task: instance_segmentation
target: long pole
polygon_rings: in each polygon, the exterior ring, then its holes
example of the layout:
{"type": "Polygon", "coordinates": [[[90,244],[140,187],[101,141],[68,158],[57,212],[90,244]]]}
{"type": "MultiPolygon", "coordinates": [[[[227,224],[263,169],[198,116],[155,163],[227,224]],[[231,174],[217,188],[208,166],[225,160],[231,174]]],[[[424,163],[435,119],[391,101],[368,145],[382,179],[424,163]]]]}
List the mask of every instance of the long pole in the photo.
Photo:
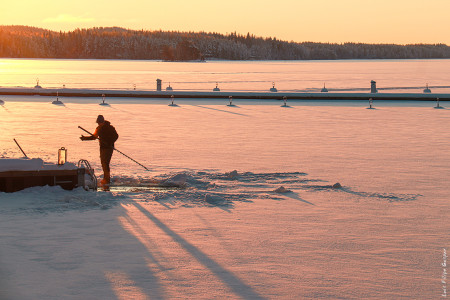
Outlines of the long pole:
{"type": "MultiPolygon", "coordinates": [[[[141,166],[148,171],[151,171],[148,168],[143,165],[127,155],[120,151],[114,147],[113,148],[113,149],[121,154],[131,160],[137,164],[141,166]]],[[[80,126],[78,126],[78,128],[84,131],[92,136],[93,134],[88,131],[80,126]]],[[[99,139],[98,136],[97,139],[99,139]]]]}
{"type": "Polygon", "coordinates": [[[28,158],[28,157],[23,150],[15,138],[13,139],[16,144],[19,148],[25,157],[28,158]]]}

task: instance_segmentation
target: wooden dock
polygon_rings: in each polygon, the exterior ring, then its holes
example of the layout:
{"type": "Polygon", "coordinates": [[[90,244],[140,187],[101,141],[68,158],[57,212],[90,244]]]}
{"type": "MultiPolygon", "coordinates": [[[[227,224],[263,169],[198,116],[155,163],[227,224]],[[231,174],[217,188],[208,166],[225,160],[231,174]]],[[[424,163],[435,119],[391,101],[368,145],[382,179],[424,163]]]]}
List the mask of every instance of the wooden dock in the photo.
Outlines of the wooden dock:
{"type": "Polygon", "coordinates": [[[84,186],[84,182],[85,168],[79,168],[72,170],[50,170],[28,171],[12,171],[0,172],[0,191],[9,193],[19,191],[29,187],[50,185],[48,186],[54,186],[58,185],[67,190],[71,190],[79,186],[84,186]]]}

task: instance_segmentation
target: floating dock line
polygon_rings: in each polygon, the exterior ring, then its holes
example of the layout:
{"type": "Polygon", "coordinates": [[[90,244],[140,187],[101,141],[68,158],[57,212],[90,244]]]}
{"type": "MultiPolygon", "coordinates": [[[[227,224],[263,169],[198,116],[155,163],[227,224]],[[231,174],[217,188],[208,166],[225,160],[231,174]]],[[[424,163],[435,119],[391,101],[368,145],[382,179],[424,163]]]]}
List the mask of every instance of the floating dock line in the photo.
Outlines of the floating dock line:
{"type": "MultiPolygon", "coordinates": [[[[113,148],[113,149],[121,154],[134,162],[139,165],[143,167],[145,170],[150,171],[148,168],[143,165],[127,155],[120,151],[114,147],[113,148]]],[[[84,131],[92,136],[93,134],[88,131],[80,126],[78,126],[78,128],[84,131]]],[[[97,139],[99,139],[98,136],[97,139]]]]}
{"type": "Polygon", "coordinates": [[[450,93],[391,93],[347,92],[330,92],[326,93],[316,92],[254,92],[232,91],[228,92],[216,91],[182,91],[120,90],[80,89],[48,89],[42,88],[38,89],[30,88],[0,88],[0,95],[24,95],[31,96],[36,95],[54,97],[59,91],[59,96],[64,97],[100,97],[104,94],[107,97],[138,98],[155,98],[164,99],[171,98],[172,94],[176,99],[228,99],[230,95],[235,99],[275,100],[282,100],[284,96],[291,100],[327,100],[331,101],[340,100],[363,100],[367,101],[370,97],[374,100],[391,100],[396,101],[400,100],[415,101],[435,101],[437,97],[442,101],[450,101],[450,93]]]}
{"type": "Polygon", "coordinates": [[[19,148],[25,157],[28,158],[28,157],[19,144],[15,138],[13,139],[16,144],[19,148]]]}

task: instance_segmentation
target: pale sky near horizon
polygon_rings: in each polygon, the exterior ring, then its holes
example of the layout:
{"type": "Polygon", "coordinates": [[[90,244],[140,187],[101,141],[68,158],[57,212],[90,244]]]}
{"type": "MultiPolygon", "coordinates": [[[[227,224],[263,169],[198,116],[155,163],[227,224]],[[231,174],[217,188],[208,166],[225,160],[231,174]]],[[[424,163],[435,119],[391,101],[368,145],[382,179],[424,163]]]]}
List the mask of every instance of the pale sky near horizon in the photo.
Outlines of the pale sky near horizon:
{"type": "Polygon", "coordinates": [[[448,15],[450,11],[450,0],[421,0],[379,0],[375,1],[355,0],[280,0],[276,1],[236,0],[219,1],[209,0],[163,0],[159,1],[131,0],[125,1],[103,0],[2,0],[0,15],[0,25],[25,25],[64,31],[82,28],[116,26],[133,29],[218,32],[224,34],[234,32],[245,34],[249,32],[257,36],[270,37],[291,41],[335,42],[392,43],[402,44],[415,43],[444,43],[450,46],[450,19],[448,15]]]}

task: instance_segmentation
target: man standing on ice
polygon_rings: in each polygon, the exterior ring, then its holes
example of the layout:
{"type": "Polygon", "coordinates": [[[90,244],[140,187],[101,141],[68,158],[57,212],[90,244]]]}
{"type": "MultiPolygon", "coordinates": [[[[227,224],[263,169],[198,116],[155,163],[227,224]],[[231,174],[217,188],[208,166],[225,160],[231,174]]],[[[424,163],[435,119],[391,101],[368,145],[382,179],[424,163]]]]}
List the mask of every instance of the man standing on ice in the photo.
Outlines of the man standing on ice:
{"type": "Polygon", "coordinates": [[[102,185],[106,185],[110,183],[110,163],[111,159],[114,149],[114,142],[118,139],[118,135],[115,129],[110,122],[104,119],[103,115],[98,115],[96,122],[99,124],[95,131],[91,136],[81,136],[80,138],[82,141],[99,139],[100,149],[100,158],[104,176],[101,182],[102,185]]]}

